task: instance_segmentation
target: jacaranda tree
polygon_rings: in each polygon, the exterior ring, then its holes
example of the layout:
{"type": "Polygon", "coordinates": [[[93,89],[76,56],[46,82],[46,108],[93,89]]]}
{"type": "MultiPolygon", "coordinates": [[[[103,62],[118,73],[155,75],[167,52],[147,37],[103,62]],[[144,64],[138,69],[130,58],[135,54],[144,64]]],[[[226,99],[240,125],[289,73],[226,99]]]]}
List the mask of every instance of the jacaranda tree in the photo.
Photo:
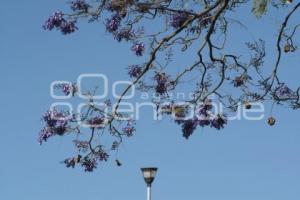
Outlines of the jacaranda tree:
{"type": "MultiPolygon", "coordinates": [[[[75,154],[64,161],[67,167],[73,167],[79,165],[89,172],[93,171],[101,161],[107,161],[111,151],[117,151],[123,139],[135,135],[135,121],[129,117],[128,113],[120,111],[120,106],[126,94],[134,87],[144,92],[155,94],[156,111],[165,116],[175,116],[174,121],[181,127],[184,138],[188,139],[198,127],[214,128],[220,131],[227,123],[228,113],[236,111],[240,104],[245,109],[252,109],[255,102],[270,102],[274,105],[287,105],[293,109],[300,108],[299,96],[300,87],[292,89],[282,80],[278,73],[281,63],[282,57],[288,54],[294,54],[297,49],[294,41],[299,25],[289,25],[289,21],[300,7],[300,3],[294,3],[290,0],[142,0],[103,0],[89,1],[77,0],[69,3],[70,10],[66,12],[56,11],[48,18],[43,27],[46,31],[56,30],[67,36],[79,30],[79,23],[86,21],[90,23],[104,23],[106,31],[118,42],[125,42],[131,45],[130,51],[137,56],[145,60],[141,63],[133,63],[127,68],[129,77],[133,81],[126,88],[118,99],[106,99],[101,106],[94,103],[93,92],[86,92],[88,99],[84,113],[71,113],[56,109],[49,110],[42,116],[46,126],[41,130],[38,140],[40,144],[47,141],[50,137],[71,134],[75,136],[74,143],[77,150],[75,154]],[[274,37],[276,52],[269,55],[274,61],[272,66],[264,67],[266,55],[265,41],[261,39],[254,41],[241,41],[249,54],[241,56],[238,51],[230,48],[230,31],[233,24],[243,23],[233,19],[235,12],[241,9],[249,8],[251,4],[254,19],[252,23],[256,23],[263,17],[268,17],[268,10],[280,9],[285,14],[276,34],[265,36],[274,37]],[[187,117],[191,107],[181,103],[171,100],[170,94],[178,89],[180,85],[187,82],[184,92],[193,94],[185,101],[190,105],[194,105],[195,116],[187,117]],[[177,63],[180,55],[188,54],[189,61],[179,68],[177,63]],[[100,143],[98,139],[104,135],[110,136],[112,143],[108,146],[100,143]],[[212,104],[216,102],[221,103],[225,109],[219,113],[214,112],[212,104]],[[82,124],[86,125],[90,128],[85,128],[82,124]]],[[[61,83],[54,87],[66,95],[72,95],[75,99],[79,88],[77,84],[61,83]]],[[[274,126],[275,118],[269,115],[268,124],[274,126]]],[[[122,164],[116,158],[117,166],[122,164]]]]}

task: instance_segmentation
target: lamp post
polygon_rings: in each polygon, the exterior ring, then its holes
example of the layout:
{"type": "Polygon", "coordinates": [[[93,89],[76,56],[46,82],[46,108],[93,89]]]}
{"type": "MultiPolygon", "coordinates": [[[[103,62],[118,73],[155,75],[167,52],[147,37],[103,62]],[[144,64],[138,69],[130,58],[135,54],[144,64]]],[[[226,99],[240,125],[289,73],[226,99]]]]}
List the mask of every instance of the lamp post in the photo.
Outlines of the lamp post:
{"type": "Polygon", "coordinates": [[[153,182],[158,169],[159,168],[155,168],[149,167],[147,168],[141,168],[142,173],[145,181],[147,185],[147,200],[151,200],[151,188],[152,182],[153,182]]]}

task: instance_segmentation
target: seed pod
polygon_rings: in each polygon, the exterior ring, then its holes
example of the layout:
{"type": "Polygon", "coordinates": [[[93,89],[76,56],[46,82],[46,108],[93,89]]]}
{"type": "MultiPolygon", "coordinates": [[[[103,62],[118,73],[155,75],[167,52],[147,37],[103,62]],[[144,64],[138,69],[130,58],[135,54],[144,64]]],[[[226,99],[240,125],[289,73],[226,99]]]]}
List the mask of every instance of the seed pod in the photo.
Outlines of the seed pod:
{"type": "Polygon", "coordinates": [[[286,53],[290,52],[291,49],[289,44],[286,44],[284,47],[284,52],[286,53]]]}
{"type": "Polygon", "coordinates": [[[245,109],[251,109],[252,105],[248,102],[246,102],[244,103],[245,109]]]}
{"type": "Polygon", "coordinates": [[[143,13],[147,12],[149,10],[150,6],[149,4],[145,3],[139,3],[138,6],[139,11],[143,13]]]}
{"type": "Polygon", "coordinates": [[[274,119],[276,118],[270,117],[268,119],[268,124],[271,126],[275,125],[276,120],[274,119]]]}
{"type": "Polygon", "coordinates": [[[175,116],[181,118],[185,117],[186,113],[186,110],[184,106],[176,106],[174,107],[173,108],[173,112],[175,116]]]}
{"type": "Polygon", "coordinates": [[[239,87],[243,85],[244,83],[244,78],[242,76],[238,76],[234,78],[236,79],[233,80],[234,87],[239,87]]]}
{"type": "Polygon", "coordinates": [[[81,160],[82,156],[80,155],[78,155],[76,159],[76,161],[78,164],[81,160]]]}
{"type": "Polygon", "coordinates": [[[122,166],[122,163],[118,160],[116,160],[116,163],[118,167],[122,166]]]}

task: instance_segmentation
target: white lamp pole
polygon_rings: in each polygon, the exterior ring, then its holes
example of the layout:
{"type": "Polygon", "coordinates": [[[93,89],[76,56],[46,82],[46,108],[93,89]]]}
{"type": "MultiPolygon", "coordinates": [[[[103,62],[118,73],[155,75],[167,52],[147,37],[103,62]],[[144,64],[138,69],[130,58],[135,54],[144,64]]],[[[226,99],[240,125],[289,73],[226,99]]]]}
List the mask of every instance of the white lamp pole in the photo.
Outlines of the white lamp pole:
{"type": "Polygon", "coordinates": [[[143,174],[144,179],[147,185],[147,200],[151,200],[151,186],[153,182],[158,169],[156,168],[149,167],[147,168],[141,168],[141,170],[143,174]]]}
{"type": "Polygon", "coordinates": [[[149,186],[147,186],[147,200],[151,200],[151,185],[149,186]]]}

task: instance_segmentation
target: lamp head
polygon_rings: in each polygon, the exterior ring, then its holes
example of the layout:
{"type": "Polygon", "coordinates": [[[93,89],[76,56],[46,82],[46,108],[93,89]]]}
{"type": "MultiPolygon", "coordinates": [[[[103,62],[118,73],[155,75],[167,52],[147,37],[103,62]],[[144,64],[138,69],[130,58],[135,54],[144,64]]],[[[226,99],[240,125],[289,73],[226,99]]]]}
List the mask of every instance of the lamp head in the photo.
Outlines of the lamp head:
{"type": "Polygon", "coordinates": [[[150,167],[146,168],[141,168],[142,173],[145,181],[147,185],[147,186],[151,186],[152,182],[153,182],[157,172],[158,168],[150,167]]]}

